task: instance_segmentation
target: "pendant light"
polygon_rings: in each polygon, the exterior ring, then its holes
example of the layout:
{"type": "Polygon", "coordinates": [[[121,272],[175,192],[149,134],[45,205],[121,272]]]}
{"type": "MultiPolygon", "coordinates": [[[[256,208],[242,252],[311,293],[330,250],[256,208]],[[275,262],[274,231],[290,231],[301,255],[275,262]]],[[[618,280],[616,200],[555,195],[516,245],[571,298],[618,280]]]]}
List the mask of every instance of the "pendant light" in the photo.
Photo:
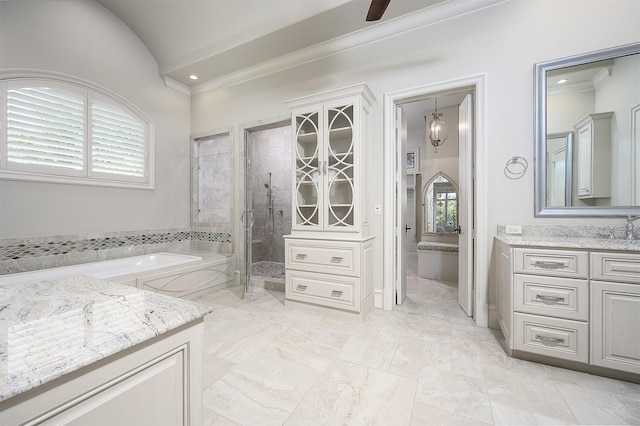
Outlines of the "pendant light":
{"type": "Polygon", "coordinates": [[[431,143],[434,146],[436,154],[439,146],[443,145],[447,138],[447,123],[440,119],[443,115],[442,113],[438,113],[437,106],[437,98],[435,98],[435,108],[432,114],[432,119],[429,121],[427,130],[429,139],[431,143]]]}

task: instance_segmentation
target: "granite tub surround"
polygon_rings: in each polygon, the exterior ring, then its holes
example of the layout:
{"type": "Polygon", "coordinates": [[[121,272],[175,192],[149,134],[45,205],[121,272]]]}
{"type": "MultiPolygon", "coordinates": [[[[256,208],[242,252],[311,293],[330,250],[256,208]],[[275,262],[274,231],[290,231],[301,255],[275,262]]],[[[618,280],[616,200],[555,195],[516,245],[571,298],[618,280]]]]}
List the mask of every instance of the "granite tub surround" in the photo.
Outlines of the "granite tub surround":
{"type": "Polygon", "coordinates": [[[0,402],[98,361],[116,353],[192,322],[199,320],[211,311],[210,307],[184,300],[157,294],[85,276],[74,276],[52,281],[42,281],[24,284],[9,288],[0,288],[0,396],[0,402]]]}
{"type": "Polygon", "coordinates": [[[624,238],[625,232],[625,226],[613,227],[614,239],[609,239],[610,232],[612,227],[604,226],[550,225],[522,225],[522,235],[506,234],[504,225],[499,225],[496,237],[499,241],[515,246],[523,246],[557,248],[566,248],[600,250],[623,251],[640,252],[640,237],[636,236],[636,240],[629,241],[624,238]]]}

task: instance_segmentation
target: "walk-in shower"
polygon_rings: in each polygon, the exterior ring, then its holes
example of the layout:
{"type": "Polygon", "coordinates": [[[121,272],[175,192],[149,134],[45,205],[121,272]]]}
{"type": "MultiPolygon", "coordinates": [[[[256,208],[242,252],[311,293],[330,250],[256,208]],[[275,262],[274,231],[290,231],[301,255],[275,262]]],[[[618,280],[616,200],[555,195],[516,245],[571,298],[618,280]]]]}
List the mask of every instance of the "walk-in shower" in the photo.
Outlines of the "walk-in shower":
{"type": "Polygon", "coordinates": [[[291,232],[291,159],[290,124],[288,120],[275,125],[247,130],[245,134],[246,173],[245,202],[245,215],[253,219],[245,228],[246,286],[255,286],[284,291],[284,236],[291,232]]]}

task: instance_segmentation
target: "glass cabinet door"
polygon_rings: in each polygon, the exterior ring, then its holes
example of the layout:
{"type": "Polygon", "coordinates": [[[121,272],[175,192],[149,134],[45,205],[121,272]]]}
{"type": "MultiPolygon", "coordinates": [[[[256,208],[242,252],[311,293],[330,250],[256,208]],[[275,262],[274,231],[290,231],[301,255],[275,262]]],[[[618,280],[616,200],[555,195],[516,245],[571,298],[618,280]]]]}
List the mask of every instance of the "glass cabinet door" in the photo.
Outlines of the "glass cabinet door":
{"type": "Polygon", "coordinates": [[[319,153],[319,112],[314,112],[296,116],[295,155],[295,166],[296,170],[295,185],[296,196],[295,205],[295,225],[305,227],[317,227],[321,225],[319,205],[321,186],[321,175],[319,153]]]}
{"type": "Polygon", "coordinates": [[[354,226],[354,112],[354,105],[327,108],[327,163],[325,171],[327,175],[327,204],[325,212],[328,227],[346,228],[354,226]]]}

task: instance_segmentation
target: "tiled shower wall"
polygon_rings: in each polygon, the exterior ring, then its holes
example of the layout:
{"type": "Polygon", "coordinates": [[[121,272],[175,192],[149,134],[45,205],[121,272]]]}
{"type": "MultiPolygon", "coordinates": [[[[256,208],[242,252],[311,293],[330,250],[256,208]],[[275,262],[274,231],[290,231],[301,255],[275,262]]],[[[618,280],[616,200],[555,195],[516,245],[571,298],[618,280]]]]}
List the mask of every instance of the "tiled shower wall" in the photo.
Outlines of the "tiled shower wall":
{"type": "Polygon", "coordinates": [[[71,235],[0,239],[0,275],[9,273],[29,271],[112,259],[158,252],[183,252],[191,250],[203,250],[229,254],[233,252],[231,232],[183,228],[185,229],[172,229],[103,233],[77,234],[71,235]]]}
{"type": "Polygon", "coordinates": [[[254,214],[254,223],[252,229],[252,248],[253,252],[252,261],[264,260],[284,263],[284,240],[283,236],[291,233],[291,126],[287,125],[264,130],[249,132],[248,139],[252,151],[250,156],[252,169],[251,181],[252,207],[254,214]],[[271,185],[273,200],[273,235],[270,234],[269,212],[267,208],[267,189],[264,185],[269,183],[269,172],[271,172],[271,185]]]}
{"type": "Polygon", "coordinates": [[[211,226],[230,225],[232,212],[232,178],[233,174],[232,159],[233,161],[231,138],[229,133],[225,133],[196,139],[194,145],[192,163],[192,223],[211,226]]]}

